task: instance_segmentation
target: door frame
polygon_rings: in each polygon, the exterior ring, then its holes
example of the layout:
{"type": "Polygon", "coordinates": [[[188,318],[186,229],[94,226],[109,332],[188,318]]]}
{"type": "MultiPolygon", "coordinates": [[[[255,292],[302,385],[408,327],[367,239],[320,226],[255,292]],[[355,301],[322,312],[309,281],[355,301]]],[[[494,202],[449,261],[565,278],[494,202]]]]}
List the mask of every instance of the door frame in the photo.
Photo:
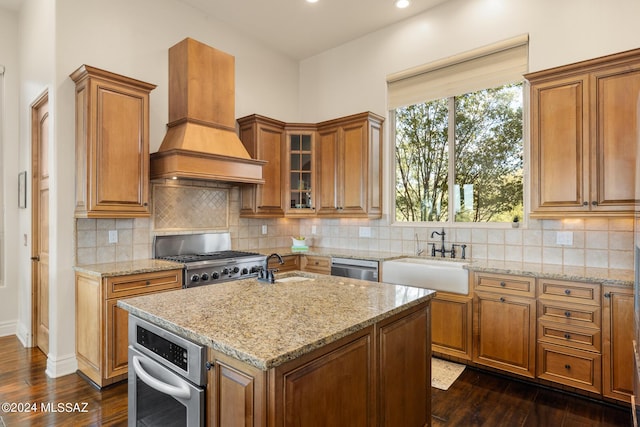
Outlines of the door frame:
{"type": "Polygon", "coordinates": [[[39,233],[40,229],[39,216],[40,208],[39,195],[40,191],[39,180],[33,178],[39,174],[41,158],[39,131],[38,109],[44,104],[49,102],[49,90],[45,89],[30,105],[31,135],[31,182],[30,186],[31,196],[31,214],[30,218],[31,226],[31,347],[37,347],[37,323],[39,304],[38,284],[39,278],[39,270],[37,262],[33,262],[39,257],[40,248],[39,233]]]}

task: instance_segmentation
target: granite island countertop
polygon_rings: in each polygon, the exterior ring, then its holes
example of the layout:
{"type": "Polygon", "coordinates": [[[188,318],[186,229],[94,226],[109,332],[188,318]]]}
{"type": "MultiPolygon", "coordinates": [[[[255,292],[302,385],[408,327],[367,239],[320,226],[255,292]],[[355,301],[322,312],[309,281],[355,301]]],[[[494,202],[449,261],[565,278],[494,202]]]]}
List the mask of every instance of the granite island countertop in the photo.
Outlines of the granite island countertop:
{"type": "Polygon", "coordinates": [[[276,284],[261,283],[254,278],[160,293],[118,301],[118,306],[165,329],[263,370],[267,370],[319,348],[395,314],[434,298],[435,291],[424,289],[295,271],[276,275],[276,284]]]}

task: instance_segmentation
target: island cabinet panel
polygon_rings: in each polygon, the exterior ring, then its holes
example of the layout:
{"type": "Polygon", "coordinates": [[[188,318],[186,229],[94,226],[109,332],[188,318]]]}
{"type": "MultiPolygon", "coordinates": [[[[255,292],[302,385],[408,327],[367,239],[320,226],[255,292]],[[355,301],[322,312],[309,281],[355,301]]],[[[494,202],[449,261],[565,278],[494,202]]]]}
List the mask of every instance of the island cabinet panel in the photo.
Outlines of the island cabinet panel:
{"type": "Polygon", "coordinates": [[[76,85],[76,217],[108,218],[119,217],[142,217],[150,215],[148,203],[149,195],[149,94],[156,86],[92,67],[84,65],[70,75],[76,85]]]}
{"type": "Polygon", "coordinates": [[[411,314],[381,322],[379,328],[378,353],[378,396],[379,402],[378,425],[387,427],[400,426],[426,426],[431,424],[431,396],[430,392],[431,372],[430,307],[416,311],[411,314]]]}
{"type": "Polygon", "coordinates": [[[182,288],[182,269],[109,277],[102,277],[76,272],[76,355],[78,362],[78,370],[97,385],[101,387],[126,379],[128,370],[128,312],[118,307],[116,302],[124,298],[178,289],[182,288]]]}
{"type": "Polygon", "coordinates": [[[634,355],[632,343],[634,338],[633,328],[634,316],[634,297],[632,289],[612,286],[603,286],[602,310],[603,314],[602,330],[603,340],[602,352],[603,360],[603,396],[631,403],[631,396],[633,392],[633,377],[634,355]]]}
{"type": "Polygon", "coordinates": [[[458,358],[468,360],[472,360],[472,339],[473,335],[472,326],[472,296],[464,295],[451,294],[439,291],[431,303],[431,313],[432,349],[434,353],[457,357],[458,358]]]}
{"type": "Polygon", "coordinates": [[[285,180],[283,162],[285,155],[285,123],[258,115],[253,115],[238,119],[239,129],[239,136],[252,159],[267,161],[262,170],[265,184],[241,185],[241,204],[240,217],[280,217],[284,215],[283,203],[285,199],[284,186],[285,180]]]}
{"type": "Polygon", "coordinates": [[[270,259],[267,266],[271,269],[277,269],[279,273],[291,271],[300,270],[300,255],[287,255],[282,257],[285,264],[279,264],[278,260],[274,258],[270,259]]]}
{"type": "Polygon", "coordinates": [[[531,84],[531,140],[532,216],[543,217],[582,216],[626,216],[634,214],[634,179],[637,133],[637,94],[640,89],[640,49],[616,54],[525,75],[531,84]]]}

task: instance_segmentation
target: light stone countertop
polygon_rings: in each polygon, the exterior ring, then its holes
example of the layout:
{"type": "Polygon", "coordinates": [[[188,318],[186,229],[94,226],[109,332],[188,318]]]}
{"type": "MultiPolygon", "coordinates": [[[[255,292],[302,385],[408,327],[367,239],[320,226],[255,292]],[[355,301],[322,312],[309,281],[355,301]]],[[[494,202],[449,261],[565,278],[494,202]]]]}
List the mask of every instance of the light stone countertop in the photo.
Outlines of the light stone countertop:
{"type": "Polygon", "coordinates": [[[267,370],[321,347],[413,306],[433,298],[435,291],[424,289],[295,271],[276,275],[276,284],[261,283],[254,278],[160,293],[118,301],[118,306],[137,316],[193,341],[214,349],[263,370],[267,370]]]}
{"type": "Polygon", "coordinates": [[[109,263],[103,263],[86,265],[74,266],[75,271],[94,276],[101,277],[112,277],[126,275],[163,271],[177,269],[182,269],[183,264],[170,261],[155,259],[143,259],[137,260],[109,263]]]}

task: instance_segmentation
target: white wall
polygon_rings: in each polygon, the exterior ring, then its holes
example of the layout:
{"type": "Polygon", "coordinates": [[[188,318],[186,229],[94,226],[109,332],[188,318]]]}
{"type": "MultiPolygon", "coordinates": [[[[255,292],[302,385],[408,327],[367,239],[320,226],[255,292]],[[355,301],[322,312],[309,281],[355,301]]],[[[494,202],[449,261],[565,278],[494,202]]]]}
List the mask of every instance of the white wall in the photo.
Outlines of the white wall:
{"type": "Polygon", "coordinates": [[[0,170],[3,175],[2,179],[5,210],[3,227],[5,242],[2,252],[5,256],[3,261],[4,265],[4,274],[0,288],[0,336],[11,335],[16,333],[18,315],[18,294],[19,288],[17,263],[19,258],[18,253],[24,249],[17,247],[18,237],[18,209],[15,197],[17,193],[17,182],[19,153],[18,144],[19,61],[18,56],[18,16],[16,12],[11,11],[0,8],[0,65],[5,66],[4,83],[4,113],[0,138],[2,145],[1,163],[0,170]]]}
{"type": "Polygon", "coordinates": [[[470,50],[528,32],[530,36],[529,69],[535,71],[634,48],[640,47],[640,33],[637,29],[640,4],[637,0],[613,0],[604,2],[599,0],[450,0],[422,14],[300,62],[300,109],[303,121],[314,122],[368,110],[386,116],[386,75],[470,50]]]}

